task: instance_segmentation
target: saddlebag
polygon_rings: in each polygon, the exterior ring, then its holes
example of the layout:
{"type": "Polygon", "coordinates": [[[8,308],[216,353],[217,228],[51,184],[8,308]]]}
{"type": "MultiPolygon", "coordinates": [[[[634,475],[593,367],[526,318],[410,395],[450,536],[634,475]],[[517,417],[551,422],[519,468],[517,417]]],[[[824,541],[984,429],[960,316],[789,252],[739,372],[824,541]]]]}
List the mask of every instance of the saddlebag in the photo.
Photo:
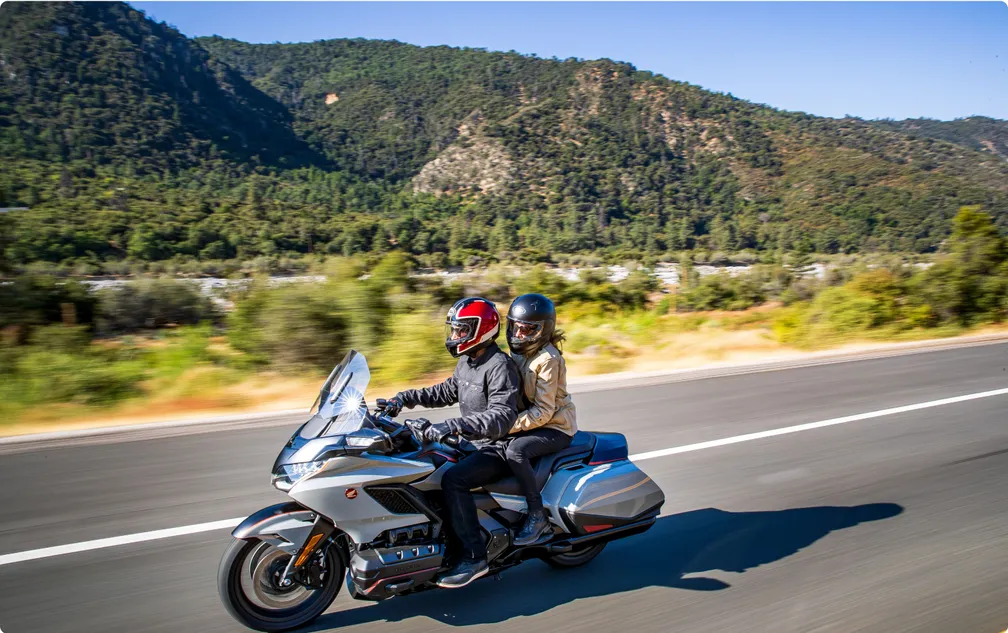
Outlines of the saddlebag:
{"type": "Polygon", "coordinates": [[[665,500],[663,490],[633,463],[625,459],[602,464],[581,464],[561,469],[553,475],[544,493],[544,500],[556,512],[573,535],[591,534],[634,523],[657,516],[665,500]]]}

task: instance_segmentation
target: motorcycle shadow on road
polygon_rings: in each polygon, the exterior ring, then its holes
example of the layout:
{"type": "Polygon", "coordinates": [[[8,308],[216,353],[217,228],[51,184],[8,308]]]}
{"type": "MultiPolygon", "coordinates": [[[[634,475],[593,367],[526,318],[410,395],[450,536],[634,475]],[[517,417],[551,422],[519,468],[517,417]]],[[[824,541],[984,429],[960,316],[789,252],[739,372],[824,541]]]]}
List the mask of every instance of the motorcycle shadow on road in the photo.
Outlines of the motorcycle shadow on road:
{"type": "MultiPolygon", "coordinates": [[[[571,570],[553,570],[534,560],[502,574],[500,582],[486,578],[460,590],[437,590],[393,599],[374,605],[348,608],[324,615],[308,631],[320,631],[379,621],[396,622],[421,615],[454,626],[499,623],[518,616],[535,615],[578,599],[628,592],[653,585],[697,591],[716,591],[729,588],[730,584],[716,578],[685,576],[718,570],[741,573],[790,556],[835,531],[863,523],[891,518],[903,512],[903,506],[891,503],[876,503],[849,507],[819,506],[774,511],[730,512],[711,507],[660,518],[647,533],[610,544],[596,560],[582,568],[571,570]]],[[[344,595],[339,602],[346,608],[347,599],[344,595]]]]}

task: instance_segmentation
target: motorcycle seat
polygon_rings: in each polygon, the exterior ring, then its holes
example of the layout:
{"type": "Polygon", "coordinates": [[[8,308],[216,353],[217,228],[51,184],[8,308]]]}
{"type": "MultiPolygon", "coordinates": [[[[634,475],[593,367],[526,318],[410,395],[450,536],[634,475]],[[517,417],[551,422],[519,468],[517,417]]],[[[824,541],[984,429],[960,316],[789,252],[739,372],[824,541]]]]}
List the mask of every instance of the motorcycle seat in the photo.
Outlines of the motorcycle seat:
{"type": "MultiPolygon", "coordinates": [[[[570,445],[566,448],[558,452],[546,455],[533,461],[533,466],[538,487],[541,492],[553,470],[564,464],[590,456],[596,444],[596,436],[590,432],[578,431],[574,436],[570,445]]],[[[486,492],[508,495],[521,496],[521,490],[517,480],[514,476],[505,478],[484,486],[486,492]]]]}

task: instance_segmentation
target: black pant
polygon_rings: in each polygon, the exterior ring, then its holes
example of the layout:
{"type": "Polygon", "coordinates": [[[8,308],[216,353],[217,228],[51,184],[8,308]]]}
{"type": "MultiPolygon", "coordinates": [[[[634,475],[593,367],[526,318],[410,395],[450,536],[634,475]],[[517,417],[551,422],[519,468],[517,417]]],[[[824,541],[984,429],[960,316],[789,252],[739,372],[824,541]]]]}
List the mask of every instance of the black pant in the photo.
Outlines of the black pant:
{"type": "Polygon", "coordinates": [[[486,558],[486,549],[481,535],[477,509],[471,490],[499,480],[509,474],[509,469],[502,450],[498,447],[490,446],[470,454],[446,471],[442,478],[442,489],[448,509],[449,526],[460,544],[463,557],[469,560],[481,560],[486,558]]]}
{"type": "Polygon", "coordinates": [[[531,462],[532,459],[560,451],[566,448],[571,444],[572,438],[560,430],[548,428],[541,428],[515,435],[510,441],[505,452],[507,464],[518,481],[526,500],[529,512],[539,511],[543,509],[541,494],[531,462]]]}

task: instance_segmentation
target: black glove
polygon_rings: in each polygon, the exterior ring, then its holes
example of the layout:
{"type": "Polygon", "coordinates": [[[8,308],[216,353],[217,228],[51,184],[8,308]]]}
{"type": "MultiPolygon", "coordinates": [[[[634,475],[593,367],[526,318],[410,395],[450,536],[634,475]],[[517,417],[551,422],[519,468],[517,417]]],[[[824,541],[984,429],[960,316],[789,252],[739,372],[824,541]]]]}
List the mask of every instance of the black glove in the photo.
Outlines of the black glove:
{"type": "Polygon", "coordinates": [[[452,430],[450,426],[443,422],[430,424],[424,429],[423,434],[425,441],[438,443],[443,441],[445,437],[451,434],[452,430]]]}
{"type": "Polygon", "coordinates": [[[424,441],[424,431],[431,425],[430,421],[424,418],[418,418],[416,419],[406,420],[404,423],[410,430],[414,437],[420,442],[424,441]]]}
{"type": "Polygon", "coordinates": [[[404,400],[401,393],[394,396],[394,397],[384,401],[384,414],[390,417],[395,417],[400,413],[404,406],[404,400]]]}

